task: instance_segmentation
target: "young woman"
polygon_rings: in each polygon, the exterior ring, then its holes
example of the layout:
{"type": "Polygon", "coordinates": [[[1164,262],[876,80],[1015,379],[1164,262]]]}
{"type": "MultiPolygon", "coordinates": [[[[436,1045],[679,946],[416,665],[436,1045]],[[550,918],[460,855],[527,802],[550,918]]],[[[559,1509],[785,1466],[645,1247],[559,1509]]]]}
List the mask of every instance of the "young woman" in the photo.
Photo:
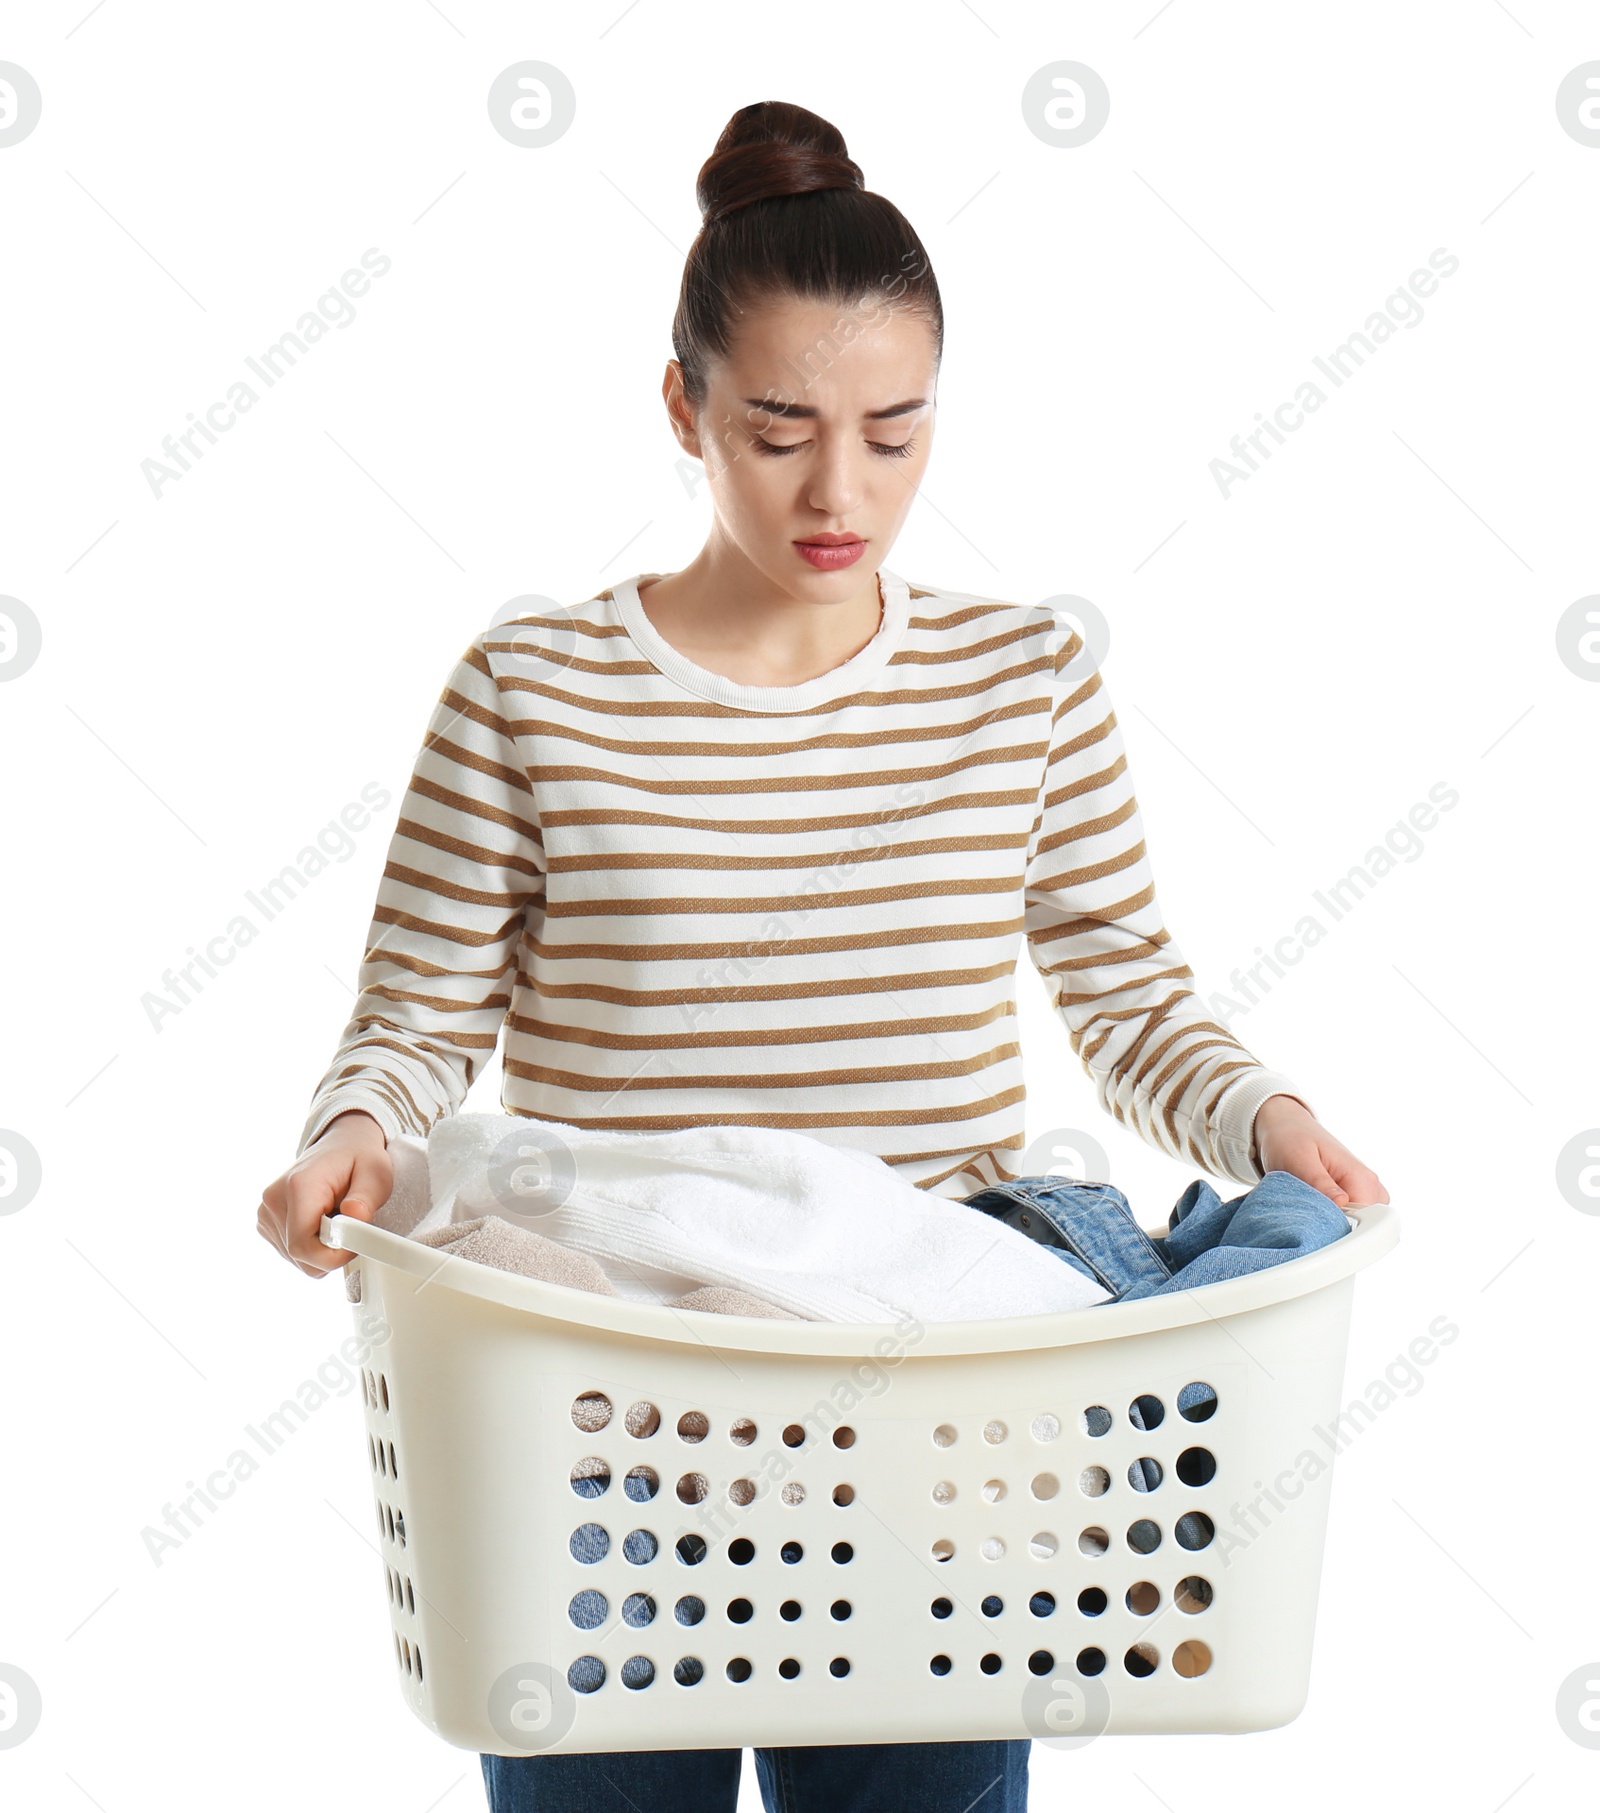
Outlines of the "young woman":
{"type": "MultiPolygon", "coordinates": [[[[1116,718],[1090,651],[1045,610],[906,581],[885,565],[929,461],[943,333],[939,291],[920,239],[893,204],[866,189],[838,131],[801,107],[766,101],[736,112],[698,178],[703,224],[686,262],[663,393],[673,434],[705,468],[714,519],[706,545],[680,573],[633,575],[580,604],[506,623],[475,638],[445,685],[398,818],[349,1025],[313,1101],[295,1163],[265,1190],[259,1228],[300,1270],[317,1277],[350,1258],[316,1239],[326,1211],[370,1219],[393,1184],[387,1142],[456,1110],[505,1027],[504,1109],[581,1126],[643,1130],[735,1124],[785,1127],[875,1153],[923,1189],[963,1199],[1016,1178],[1005,1162],[1023,1149],[1023,1086],[1011,986],[1023,939],[1106,1111],[1173,1158],[1249,1185],[1271,1169],[1293,1173],[1341,1204],[1388,1200],[1377,1177],[1321,1125],[1291,1086],[1206,1016],[1159,909],[1116,718]]],[[[766,1806],[843,1813],[1011,1813],[1026,1806],[1027,1741],[787,1748],[756,1753],[766,1806]]],[[[692,1751],[482,1760],[495,1813],[635,1806],[656,1813],[734,1809],[740,1752],[692,1751]]]]}

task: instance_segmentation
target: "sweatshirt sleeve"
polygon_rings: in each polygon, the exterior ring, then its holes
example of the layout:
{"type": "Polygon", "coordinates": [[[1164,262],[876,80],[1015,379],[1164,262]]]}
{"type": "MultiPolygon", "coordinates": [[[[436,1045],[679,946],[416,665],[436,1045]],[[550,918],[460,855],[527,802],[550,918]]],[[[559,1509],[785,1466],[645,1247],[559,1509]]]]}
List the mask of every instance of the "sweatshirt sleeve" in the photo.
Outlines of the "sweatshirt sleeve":
{"type": "Polygon", "coordinates": [[[1222,1026],[1208,1016],[1192,986],[1193,973],[1163,922],[1118,723],[1097,665],[1078,634],[1070,633],[1055,647],[1051,745],[1029,848],[1025,882],[1024,930],[1027,946],[1105,1110],[1155,1148],[1214,1174],[1251,1185],[1263,1175],[1254,1149],[1253,1124],[1257,1109],[1271,1094],[1290,1094],[1310,1108],[1289,1078],[1262,1065],[1222,1026]]]}
{"type": "Polygon", "coordinates": [[[499,691],[480,635],[459,658],[434,709],[393,832],[358,975],[358,997],[327,1072],[314,1092],[296,1156],[303,1154],[336,1115],[354,1108],[368,1112],[392,1138],[401,1132],[425,1137],[437,1119],[456,1110],[498,1041],[529,917],[543,910],[545,857],[530,779],[502,713],[499,691]]]}

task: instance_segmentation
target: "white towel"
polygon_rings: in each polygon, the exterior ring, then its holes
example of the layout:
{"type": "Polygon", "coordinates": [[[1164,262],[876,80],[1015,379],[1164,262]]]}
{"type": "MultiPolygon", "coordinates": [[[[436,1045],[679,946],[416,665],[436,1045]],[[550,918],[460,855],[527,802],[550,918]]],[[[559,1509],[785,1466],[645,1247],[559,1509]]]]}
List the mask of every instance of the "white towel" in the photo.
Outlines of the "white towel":
{"type": "Polygon", "coordinates": [[[1044,1246],[957,1200],[922,1192],[878,1157],[784,1130],[726,1125],[655,1133],[606,1131],[516,1115],[459,1112],[437,1121],[426,1144],[426,1182],[417,1176],[421,1149],[395,1140],[396,1190],[377,1218],[398,1233],[417,1234],[491,1214],[592,1255],[621,1297],[666,1302],[700,1286],[731,1286],[806,1319],[871,1322],[971,1320],[1059,1312],[1109,1300],[1108,1293],[1044,1246]]]}

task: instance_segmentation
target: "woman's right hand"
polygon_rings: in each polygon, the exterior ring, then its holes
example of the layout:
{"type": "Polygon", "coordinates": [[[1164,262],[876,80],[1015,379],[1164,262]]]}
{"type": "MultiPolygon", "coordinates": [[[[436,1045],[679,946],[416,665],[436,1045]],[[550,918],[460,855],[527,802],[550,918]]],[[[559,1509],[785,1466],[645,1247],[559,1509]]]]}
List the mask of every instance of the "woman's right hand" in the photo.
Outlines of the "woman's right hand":
{"type": "Polygon", "coordinates": [[[320,1277],[355,1258],[352,1252],[326,1247],[318,1237],[322,1217],[335,1211],[369,1223],[393,1190],[393,1161],[388,1152],[386,1135],[376,1119],[361,1110],[350,1110],[336,1117],[301,1157],[263,1191],[257,1231],[307,1276],[320,1277]]]}

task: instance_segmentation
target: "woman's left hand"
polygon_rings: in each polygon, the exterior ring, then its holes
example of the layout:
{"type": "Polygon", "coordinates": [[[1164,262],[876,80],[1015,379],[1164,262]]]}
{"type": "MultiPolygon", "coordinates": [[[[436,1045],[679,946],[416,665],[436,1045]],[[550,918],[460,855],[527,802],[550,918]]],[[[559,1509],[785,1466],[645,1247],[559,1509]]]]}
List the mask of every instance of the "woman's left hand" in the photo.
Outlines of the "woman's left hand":
{"type": "Polygon", "coordinates": [[[1260,1169],[1286,1171],[1319,1189],[1340,1207],[1389,1202],[1389,1197],[1377,1175],[1326,1130],[1297,1098],[1281,1094],[1269,1097],[1257,1111],[1253,1125],[1260,1169]]]}

